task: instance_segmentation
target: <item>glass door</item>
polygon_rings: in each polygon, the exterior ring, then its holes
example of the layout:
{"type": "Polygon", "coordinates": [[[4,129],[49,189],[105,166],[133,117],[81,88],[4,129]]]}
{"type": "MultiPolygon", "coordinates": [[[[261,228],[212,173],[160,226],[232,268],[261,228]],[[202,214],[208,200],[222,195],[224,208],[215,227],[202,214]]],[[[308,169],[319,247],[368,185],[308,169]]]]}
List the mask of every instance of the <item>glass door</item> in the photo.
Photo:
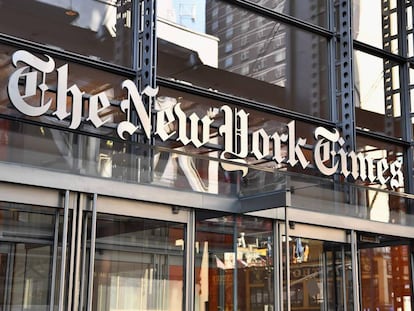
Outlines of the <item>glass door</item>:
{"type": "Polygon", "coordinates": [[[358,249],[360,272],[360,279],[361,301],[363,311],[374,310],[392,310],[407,311],[412,310],[412,286],[411,247],[408,240],[389,236],[373,234],[360,233],[358,240],[358,249]]]}
{"type": "Polygon", "coordinates": [[[251,216],[227,214],[210,211],[196,211],[195,242],[195,311],[211,311],[215,310],[232,311],[236,310],[251,311],[270,311],[275,310],[275,293],[273,239],[273,220],[251,216]]]}
{"type": "Polygon", "coordinates": [[[188,217],[187,211],[169,207],[124,200],[118,200],[106,198],[95,198],[94,203],[96,207],[95,211],[83,210],[82,223],[84,238],[83,245],[84,251],[83,280],[80,291],[84,294],[80,297],[80,306],[84,305],[88,310],[111,311],[147,310],[156,311],[166,310],[175,311],[185,309],[186,301],[186,272],[185,268],[186,252],[186,232],[188,217]]]}
{"type": "Polygon", "coordinates": [[[54,191],[40,190],[34,193],[30,187],[0,183],[0,311],[23,310],[31,310],[40,311],[53,310],[58,307],[60,300],[60,275],[62,275],[60,261],[62,257],[63,228],[64,212],[67,216],[66,220],[70,219],[69,210],[61,208],[62,198],[59,193],[54,191]]]}
{"type": "Polygon", "coordinates": [[[291,222],[287,231],[281,224],[282,246],[282,259],[284,310],[303,310],[307,311],[316,310],[326,311],[337,310],[353,310],[351,246],[347,241],[345,231],[297,224],[291,222]]]}
{"type": "Polygon", "coordinates": [[[54,251],[57,246],[55,238],[57,234],[55,223],[60,221],[59,210],[31,205],[0,202],[0,310],[47,310],[53,302],[55,297],[50,294],[54,292],[55,277],[51,278],[52,275],[56,275],[56,267],[53,255],[54,251]]]}

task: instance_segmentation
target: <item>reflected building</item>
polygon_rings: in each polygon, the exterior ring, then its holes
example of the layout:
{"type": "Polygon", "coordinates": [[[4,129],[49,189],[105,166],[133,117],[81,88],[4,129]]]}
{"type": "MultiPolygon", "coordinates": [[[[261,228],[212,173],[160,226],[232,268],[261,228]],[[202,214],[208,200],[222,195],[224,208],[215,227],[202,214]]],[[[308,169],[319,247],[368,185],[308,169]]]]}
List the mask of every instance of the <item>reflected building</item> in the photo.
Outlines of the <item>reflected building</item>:
{"type": "MultiPolygon", "coordinates": [[[[211,34],[219,38],[219,67],[229,71],[280,86],[285,88],[287,79],[286,76],[286,53],[288,41],[286,28],[280,23],[275,23],[265,17],[250,13],[244,9],[232,6],[220,1],[207,1],[206,13],[207,17],[206,27],[207,33],[211,34]]],[[[283,11],[287,9],[287,1],[283,0],[272,1],[272,5],[278,10],[283,11]]]]}

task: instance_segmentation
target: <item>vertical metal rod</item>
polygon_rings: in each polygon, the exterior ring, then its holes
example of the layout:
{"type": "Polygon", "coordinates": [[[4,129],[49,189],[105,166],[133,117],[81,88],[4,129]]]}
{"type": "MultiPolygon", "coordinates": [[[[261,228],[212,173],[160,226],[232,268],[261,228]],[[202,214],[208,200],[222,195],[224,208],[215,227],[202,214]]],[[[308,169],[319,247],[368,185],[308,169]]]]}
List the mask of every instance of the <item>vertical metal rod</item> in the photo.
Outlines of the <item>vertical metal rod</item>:
{"type": "MultiPolygon", "coordinates": [[[[414,277],[414,258],[413,247],[413,243],[411,242],[409,246],[410,250],[409,255],[410,253],[410,268],[411,280],[410,284],[411,288],[411,293],[413,292],[414,284],[413,285],[414,277]]],[[[414,304],[414,295],[411,295],[411,299],[410,299],[412,307],[414,304]]]]}
{"type": "Polygon", "coordinates": [[[88,284],[87,307],[86,311],[88,311],[92,310],[93,282],[94,269],[95,257],[95,249],[96,235],[97,213],[97,195],[96,192],[93,196],[92,215],[91,233],[90,248],[90,260],[89,265],[88,284]]]}
{"type": "Polygon", "coordinates": [[[195,211],[191,210],[189,213],[189,217],[187,225],[185,246],[186,252],[186,264],[187,269],[185,269],[186,273],[185,280],[185,310],[190,311],[194,311],[194,292],[195,294],[194,285],[195,280],[194,275],[194,268],[195,259],[194,261],[195,253],[195,211]]]}
{"type": "Polygon", "coordinates": [[[15,258],[16,248],[16,244],[14,243],[9,246],[9,254],[10,254],[7,259],[7,269],[5,295],[5,299],[4,303],[5,307],[4,311],[10,311],[11,307],[12,286],[13,276],[15,258]]]}
{"type": "Polygon", "coordinates": [[[75,263],[73,287],[73,310],[78,310],[79,304],[79,284],[80,272],[81,250],[82,227],[83,225],[83,211],[85,207],[86,202],[85,201],[85,196],[86,195],[82,194],[79,201],[77,221],[76,228],[76,241],[74,244],[76,245],[75,250],[75,256],[72,256],[72,258],[75,257],[75,263]]]}
{"type": "Polygon", "coordinates": [[[67,298],[68,296],[67,309],[71,311],[73,294],[74,265],[75,255],[74,257],[75,252],[75,248],[76,228],[77,218],[79,203],[77,199],[75,207],[74,205],[73,207],[72,220],[72,233],[70,251],[71,256],[70,257],[69,270],[69,274],[68,279],[69,277],[68,288],[68,293],[67,298]]]}
{"type": "Polygon", "coordinates": [[[285,266],[286,280],[286,305],[287,303],[286,309],[287,311],[291,311],[290,294],[290,263],[289,242],[289,234],[288,227],[289,229],[288,211],[286,207],[285,209],[285,242],[286,262],[285,266]]]}
{"type": "Polygon", "coordinates": [[[84,305],[85,287],[86,279],[85,277],[86,273],[85,274],[86,268],[86,264],[87,244],[88,221],[84,221],[83,225],[82,236],[82,255],[81,272],[80,293],[79,305],[81,309],[82,309],[84,305]]]}
{"type": "Polygon", "coordinates": [[[352,259],[351,263],[352,267],[353,285],[353,295],[354,299],[353,303],[354,307],[353,310],[355,311],[359,311],[360,309],[360,301],[359,280],[359,274],[358,255],[357,238],[357,234],[353,229],[350,234],[351,234],[351,247],[352,259]]]}
{"type": "Polygon", "coordinates": [[[235,311],[239,310],[237,309],[238,303],[238,297],[237,292],[238,284],[237,275],[238,277],[237,270],[237,242],[238,234],[237,221],[237,217],[243,217],[241,216],[232,216],[234,217],[233,242],[233,252],[235,257],[233,273],[233,298],[234,296],[233,305],[233,310],[235,311]]]}
{"type": "Polygon", "coordinates": [[[63,311],[64,305],[65,282],[66,267],[67,245],[68,230],[69,210],[69,192],[68,189],[65,193],[64,209],[63,230],[62,237],[61,266],[59,288],[59,293],[58,310],[63,311]]]}
{"type": "Polygon", "coordinates": [[[280,273],[281,272],[280,265],[282,254],[280,247],[281,244],[279,223],[276,219],[273,223],[274,228],[273,229],[273,251],[272,256],[273,256],[272,260],[273,268],[273,284],[274,306],[274,310],[278,310],[281,311],[281,305],[280,301],[282,296],[281,295],[281,289],[283,289],[282,279],[280,273]]]}
{"type": "MultiPolygon", "coordinates": [[[[321,261],[322,267],[321,271],[322,275],[323,297],[323,302],[324,310],[329,310],[328,299],[329,299],[328,294],[328,287],[327,289],[328,281],[328,267],[327,252],[325,249],[322,253],[322,263],[321,261]]],[[[334,286],[337,286],[337,284],[334,284],[334,286]]],[[[334,277],[334,281],[336,281],[335,279],[334,277]]]]}
{"type": "MultiPolygon", "coordinates": [[[[330,118],[335,122],[337,122],[339,118],[336,95],[337,94],[336,77],[336,37],[334,36],[328,39],[328,53],[329,59],[328,57],[329,65],[328,63],[329,72],[328,70],[330,84],[329,87],[331,91],[329,100],[330,114],[330,118]]],[[[328,21],[329,29],[333,30],[335,26],[334,9],[334,1],[326,1],[327,10],[328,16],[328,21]]]]}
{"type": "Polygon", "coordinates": [[[58,251],[58,245],[59,239],[58,241],[59,233],[59,225],[60,211],[58,208],[56,211],[55,219],[54,240],[53,246],[52,265],[51,287],[50,296],[50,301],[49,310],[52,311],[54,310],[55,293],[56,281],[57,257],[58,251]]]}
{"type": "Polygon", "coordinates": [[[342,273],[342,300],[343,310],[346,311],[347,311],[348,307],[347,302],[347,298],[346,283],[347,285],[346,278],[346,261],[345,257],[346,255],[345,250],[345,246],[341,246],[341,255],[342,273]]]}
{"type": "MultiPolygon", "coordinates": [[[[410,84],[410,73],[409,62],[407,61],[400,65],[400,93],[402,129],[403,140],[410,142],[413,138],[412,130],[411,111],[411,106],[410,104],[413,98],[410,99],[410,91],[408,87],[410,84]]],[[[400,36],[398,40],[400,52],[402,56],[407,57],[409,53],[408,50],[408,43],[407,22],[406,9],[407,11],[406,1],[397,2],[398,32],[400,36]]],[[[408,147],[405,151],[403,160],[405,172],[404,171],[405,176],[412,176],[413,158],[413,153],[412,148],[408,147]]],[[[413,178],[406,178],[405,183],[405,191],[408,193],[413,193],[414,189],[413,178]]],[[[412,212],[413,205],[408,203],[409,209],[408,213],[412,212]]]]}

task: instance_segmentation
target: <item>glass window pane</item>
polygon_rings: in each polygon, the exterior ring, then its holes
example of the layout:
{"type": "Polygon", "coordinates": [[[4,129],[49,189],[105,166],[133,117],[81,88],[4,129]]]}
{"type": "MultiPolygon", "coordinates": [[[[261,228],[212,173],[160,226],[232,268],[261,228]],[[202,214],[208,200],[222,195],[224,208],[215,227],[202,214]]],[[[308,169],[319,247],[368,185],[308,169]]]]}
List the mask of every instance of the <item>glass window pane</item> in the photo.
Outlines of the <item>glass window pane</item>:
{"type": "Polygon", "coordinates": [[[52,263],[52,257],[54,245],[56,210],[36,206],[20,205],[22,204],[0,202],[0,229],[1,233],[0,242],[0,310],[49,310],[51,299],[52,281],[51,277],[53,268],[52,263]]]}
{"type": "Polygon", "coordinates": [[[379,246],[360,249],[361,283],[361,308],[367,310],[411,310],[412,293],[411,292],[411,268],[410,259],[411,257],[409,245],[397,245],[394,241],[393,246],[379,246]]]}
{"type": "MultiPolygon", "coordinates": [[[[403,157],[403,147],[398,145],[384,142],[370,138],[359,135],[356,140],[357,144],[356,151],[361,153],[366,158],[372,159],[376,169],[378,163],[383,159],[387,159],[388,164],[395,163],[401,163],[401,168],[395,167],[392,168],[393,174],[390,174],[392,169],[384,167],[384,171],[382,176],[388,180],[388,181],[394,180],[396,185],[398,185],[395,190],[403,193],[404,185],[404,178],[402,177],[408,178],[408,176],[399,175],[404,173],[403,164],[404,166],[403,157]]],[[[367,178],[363,184],[366,185],[370,185],[376,187],[374,183],[370,183],[369,178],[367,178]]],[[[389,205],[388,202],[387,204],[383,204],[384,208],[389,205]]],[[[388,189],[384,184],[383,189],[388,189]]],[[[386,184],[390,185],[389,182],[386,184]]]]}
{"type": "Polygon", "coordinates": [[[389,1],[373,0],[369,1],[357,0],[353,0],[353,37],[354,39],[384,50],[394,53],[399,53],[398,46],[398,21],[396,9],[396,5],[397,1],[389,1]]]}
{"type": "Polygon", "coordinates": [[[400,118],[401,114],[400,92],[399,69],[398,65],[386,59],[382,59],[356,50],[354,56],[354,81],[355,85],[354,94],[354,98],[356,110],[356,125],[360,128],[382,133],[395,137],[401,137],[401,130],[402,126],[400,118]]]}
{"type": "MultiPolygon", "coordinates": [[[[85,99],[95,95],[98,99],[98,109],[103,107],[103,98],[109,102],[109,106],[103,111],[98,111],[99,119],[105,123],[101,133],[110,136],[117,136],[114,124],[119,122],[119,118],[124,118],[120,112],[119,101],[128,97],[121,84],[127,77],[109,73],[104,71],[65,61],[53,57],[54,65],[50,73],[44,73],[32,63],[28,64],[21,60],[14,67],[12,57],[19,51],[9,46],[0,45],[0,77],[0,113],[27,119],[35,119],[44,123],[96,133],[97,129],[92,124],[88,117],[91,112],[89,104],[85,99]],[[14,100],[12,104],[8,91],[8,85],[12,74],[27,65],[32,71],[39,73],[34,82],[36,89],[28,95],[26,94],[30,79],[25,79],[24,73],[20,74],[19,95],[28,106],[38,107],[47,106],[47,102],[51,101],[47,111],[38,118],[29,117],[18,110],[14,100]],[[63,88],[58,92],[58,84],[63,88]]],[[[47,54],[32,54],[43,62],[47,62],[47,54]]]]}
{"type": "Polygon", "coordinates": [[[411,127],[413,135],[414,135],[414,69],[409,69],[409,80],[410,78],[409,85],[410,104],[411,118],[411,127]]]}
{"type": "Polygon", "coordinates": [[[413,23],[414,21],[413,16],[414,8],[411,4],[411,6],[407,6],[406,13],[407,23],[406,28],[407,26],[407,39],[408,47],[407,56],[409,57],[413,57],[414,55],[414,48],[413,29],[413,23]]]}
{"type": "MultiPolygon", "coordinates": [[[[350,247],[344,244],[324,241],[300,237],[289,236],[289,246],[290,268],[289,272],[290,284],[290,304],[291,310],[343,310],[352,306],[352,278],[351,255],[350,247]]],[[[283,255],[286,259],[286,245],[284,242],[283,249],[283,255]]],[[[283,265],[284,272],[286,269],[286,263],[284,260],[283,265]]],[[[286,275],[284,275],[284,286],[286,286],[286,275]]],[[[285,306],[287,303],[285,294],[284,299],[285,306]]]]}
{"type": "Polygon", "coordinates": [[[196,258],[195,271],[196,275],[195,294],[195,310],[199,311],[210,310],[271,310],[274,305],[274,297],[273,260],[272,256],[273,248],[272,221],[254,217],[247,217],[227,215],[220,215],[216,213],[200,212],[196,216],[197,220],[196,227],[196,258]],[[232,295],[236,289],[238,295],[232,295]]]}
{"type": "Polygon", "coordinates": [[[251,0],[251,2],[255,3],[277,12],[292,16],[301,20],[324,27],[327,27],[327,9],[328,9],[326,0],[320,0],[316,1],[310,0],[251,0]]]}
{"type": "MultiPolygon", "coordinates": [[[[5,78],[0,80],[0,160],[17,163],[22,163],[57,170],[111,178],[128,178],[129,165],[137,160],[128,161],[131,148],[127,147],[128,143],[120,139],[117,133],[117,124],[126,119],[126,115],[120,109],[119,102],[127,97],[127,93],[122,87],[122,82],[128,78],[121,76],[73,63],[68,63],[54,57],[55,70],[45,75],[46,91],[38,86],[32,96],[23,97],[28,107],[47,106],[47,110],[42,115],[34,117],[28,116],[20,112],[11,100],[7,90],[11,75],[24,66],[19,63],[16,69],[12,64],[12,56],[17,50],[8,46],[0,45],[0,75],[5,78]],[[109,103],[108,107],[97,113],[98,117],[104,124],[98,128],[89,120],[90,108],[90,96],[99,96],[97,109],[102,109],[102,99],[107,99],[109,103]],[[58,77],[57,69],[62,69],[67,64],[67,82],[58,77]],[[58,94],[56,90],[58,82],[66,88],[61,91],[65,95],[58,100],[58,94]],[[58,118],[57,111],[59,106],[61,110],[58,118]],[[78,129],[77,134],[69,129],[78,129]],[[75,92],[83,95],[74,96],[75,92]],[[45,104],[51,99],[50,105],[45,104]],[[42,90],[44,97],[42,103],[42,90]]],[[[21,97],[25,92],[26,80],[22,78],[19,90],[21,97]]],[[[41,84],[40,72],[35,83],[41,84]]],[[[42,60],[48,59],[43,55],[35,55],[42,60]]]]}
{"type": "Polygon", "coordinates": [[[278,22],[221,1],[207,0],[204,8],[196,12],[206,18],[196,18],[195,25],[181,24],[179,19],[165,15],[159,18],[157,26],[158,42],[158,63],[157,74],[163,77],[172,78],[179,81],[238,96],[258,102],[291,110],[322,118],[329,118],[328,74],[329,70],[327,51],[327,39],[278,22]],[[230,13],[232,17],[232,23],[225,23],[230,13]]]}
{"type": "MultiPolygon", "coordinates": [[[[313,175],[322,176],[315,167],[311,147],[316,141],[313,134],[315,126],[304,122],[294,121],[271,114],[226,103],[220,101],[170,89],[161,86],[155,105],[157,111],[168,114],[175,105],[180,104],[180,109],[187,116],[194,114],[201,118],[208,116],[215,121],[209,129],[209,143],[197,148],[192,142],[185,145],[186,155],[179,155],[182,145],[179,141],[180,124],[177,116],[171,115],[165,130],[165,134],[169,138],[163,141],[157,136],[156,144],[165,148],[177,149],[177,153],[160,151],[160,157],[156,159],[154,182],[182,187],[196,191],[204,191],[227,194],[233,189],[238,188],[245,194],[250,194],[260,191],[273,191],[284,184],[284,178],[279,173],[283,171],[298,172],[313,175]],[[241,139],[236,150],[224,152],[226,148],[226,136],[219,133],[219,127],[225,123],[225,112],[219,109],[224,106],[229,107],[233,111],[237,111],[246,116],[242,121],[249,130],[236,135],[241,139]],[[272,135],[276,137],[289,134],[293,139],[304,138],[307,143],[303,145],[297,153],[298,157],[297,161],[288,161],[289,145],[287,141],[281,141],[280,146],[273,143],[272,135]],[[247,175],[243,177],[239,174],[223,169],[227,155],[232,159],[236,159],[242,150],[250,150],[236,163],[240,163],[240,169],[245,168],[247,175]],[[240,187],[232,187],[236,180],[240,180],[240,187]],[[253,165],[255,169],[243,166],[247,164],[253,165]],[[301,170],[301,165],[307,168],[301,170]],[[268,170],[275,169],[274,173],[268,170]],[[179,162],[175,164],[178,156],[179,162]]],[[[168,120],[161,114],[158,116],[168,120]]],[[[186,135],[191,135],[188,131],[186,135]]]]}
{"type": "Polygon", "coordinates": [[[61,1],[45,0],[39,1],[29,0],[24,2],[8,1],[1,1],[0,6],[0,31],[3,33],[50,46],[55,48],[77,53],[94,58],[130,67],[132,63],[132,48],[131,1],[104,1],[82,0],[61,1]]]}
{"type": "Polygon", "coordinates": [[[127,217],[99,214],[97,221],[94,284],[92,302],[95,310],[168,310],[172,311],[183,310],[184,292],[184,229],[185,225],[160,221],[127,217]]]}

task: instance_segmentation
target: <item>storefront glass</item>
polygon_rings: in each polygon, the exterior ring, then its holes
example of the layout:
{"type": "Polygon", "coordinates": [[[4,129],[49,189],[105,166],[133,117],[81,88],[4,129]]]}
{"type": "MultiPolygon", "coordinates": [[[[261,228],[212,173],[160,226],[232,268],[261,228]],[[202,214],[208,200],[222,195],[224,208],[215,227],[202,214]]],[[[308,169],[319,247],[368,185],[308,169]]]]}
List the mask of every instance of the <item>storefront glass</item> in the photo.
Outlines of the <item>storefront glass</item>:
{"type": "MultiPolygon", "coordinates": [[[[330,119],[329,98],[329,73],[328,40],[324,37],[304,31],[223,1],[207,0],[204,6],[202,2],[192,8],[197,15],[193,22],[187,22],[188,16],[175,7],[159,7],[157,28],[158,40],[158,60],[157,75],[163,77],[244,98],[256,102],[290,110],[326,119],[330,119]]],[[[289,7],[292,1],[282,1],[279,5],[289,7]]],[[[298,7],[303,7],[303,3],[298,3],[298,7]]]]}
{"type": "Polygon", "coordinates": [[[184,286],[184,277],[185,273],[184,258],[185,245],[184,240],[185,225],[146,219],[99,214],[97,219],[96,238],[92,301],[93,310],[168,310],[173,311],[182,310],[185,297],[184,286]]]}
{"type": "Polygon", "coordinates": [[[40,1],[34,0],[26,0],[19,3],[12,1],[3,1],[0,5],[0,32],[8,36],[13,36],[47,46],[57,50],[63,50],[73,52],[99,60],[111,62],[123,66],[132,66],[132,36],[133,30],[132,19],[132,1],[104,1],[82,0],[59,1],[47,0],[40,1]]]}
{"type": "Polygon", "coordinates": [[[57,295],[59,288],[55,286],[56,275],[60,275],[59,268],[54,260],[58,260],[58,253],[53,251],[59,247],[55,243],[62,243],[57,238],[57,234],[61,237],[62,232],[55,232],[55,221],[62,222],[61,211],[35,206],[0,202],[0,229],[1,233],[0,258],[0,310],[49,310],[51,305],[57,306],[57,295]]]}
{"type": "Polygon", "coordinates": [[[359,246],[360,248],[359,254],[361,275],[361,310],[412,310],[411,306],[412,300],[411,254],[409,245],[405,245],[404,241],[388,237],[365,234],[361,234],[359,246]]]}
{"type": "Polygon", "coordinates": [[[248,311],[265,310],[272,310],[275,301],[274,294],[274,270],[272,221],[253,217],[236,216],[205,212],[196,212],[196,252],[195,275],[196,280],[195,289],[195,310],[199,311],[216,310],[244,310],[248,311]]]}
{"type": "MultiPolygon", "coordinates": [[[[288,266],[288,274],[284,273],[284,306],[283,310],[353,310],[352,275],[352,259],[350,246],[344,243],[326,241],[293,236],[289,236],[289,256],[288,258],[286,252],[286,240],[284,237],[283,250],[283,270],[285,273],[288,266]],[[289,284],[289,292],[285,287],[289,284]],[[289,265],[286,263],[289,258],[289,265]]],[[[328,239],[333,237],[325,237],[328,239]]]]}

